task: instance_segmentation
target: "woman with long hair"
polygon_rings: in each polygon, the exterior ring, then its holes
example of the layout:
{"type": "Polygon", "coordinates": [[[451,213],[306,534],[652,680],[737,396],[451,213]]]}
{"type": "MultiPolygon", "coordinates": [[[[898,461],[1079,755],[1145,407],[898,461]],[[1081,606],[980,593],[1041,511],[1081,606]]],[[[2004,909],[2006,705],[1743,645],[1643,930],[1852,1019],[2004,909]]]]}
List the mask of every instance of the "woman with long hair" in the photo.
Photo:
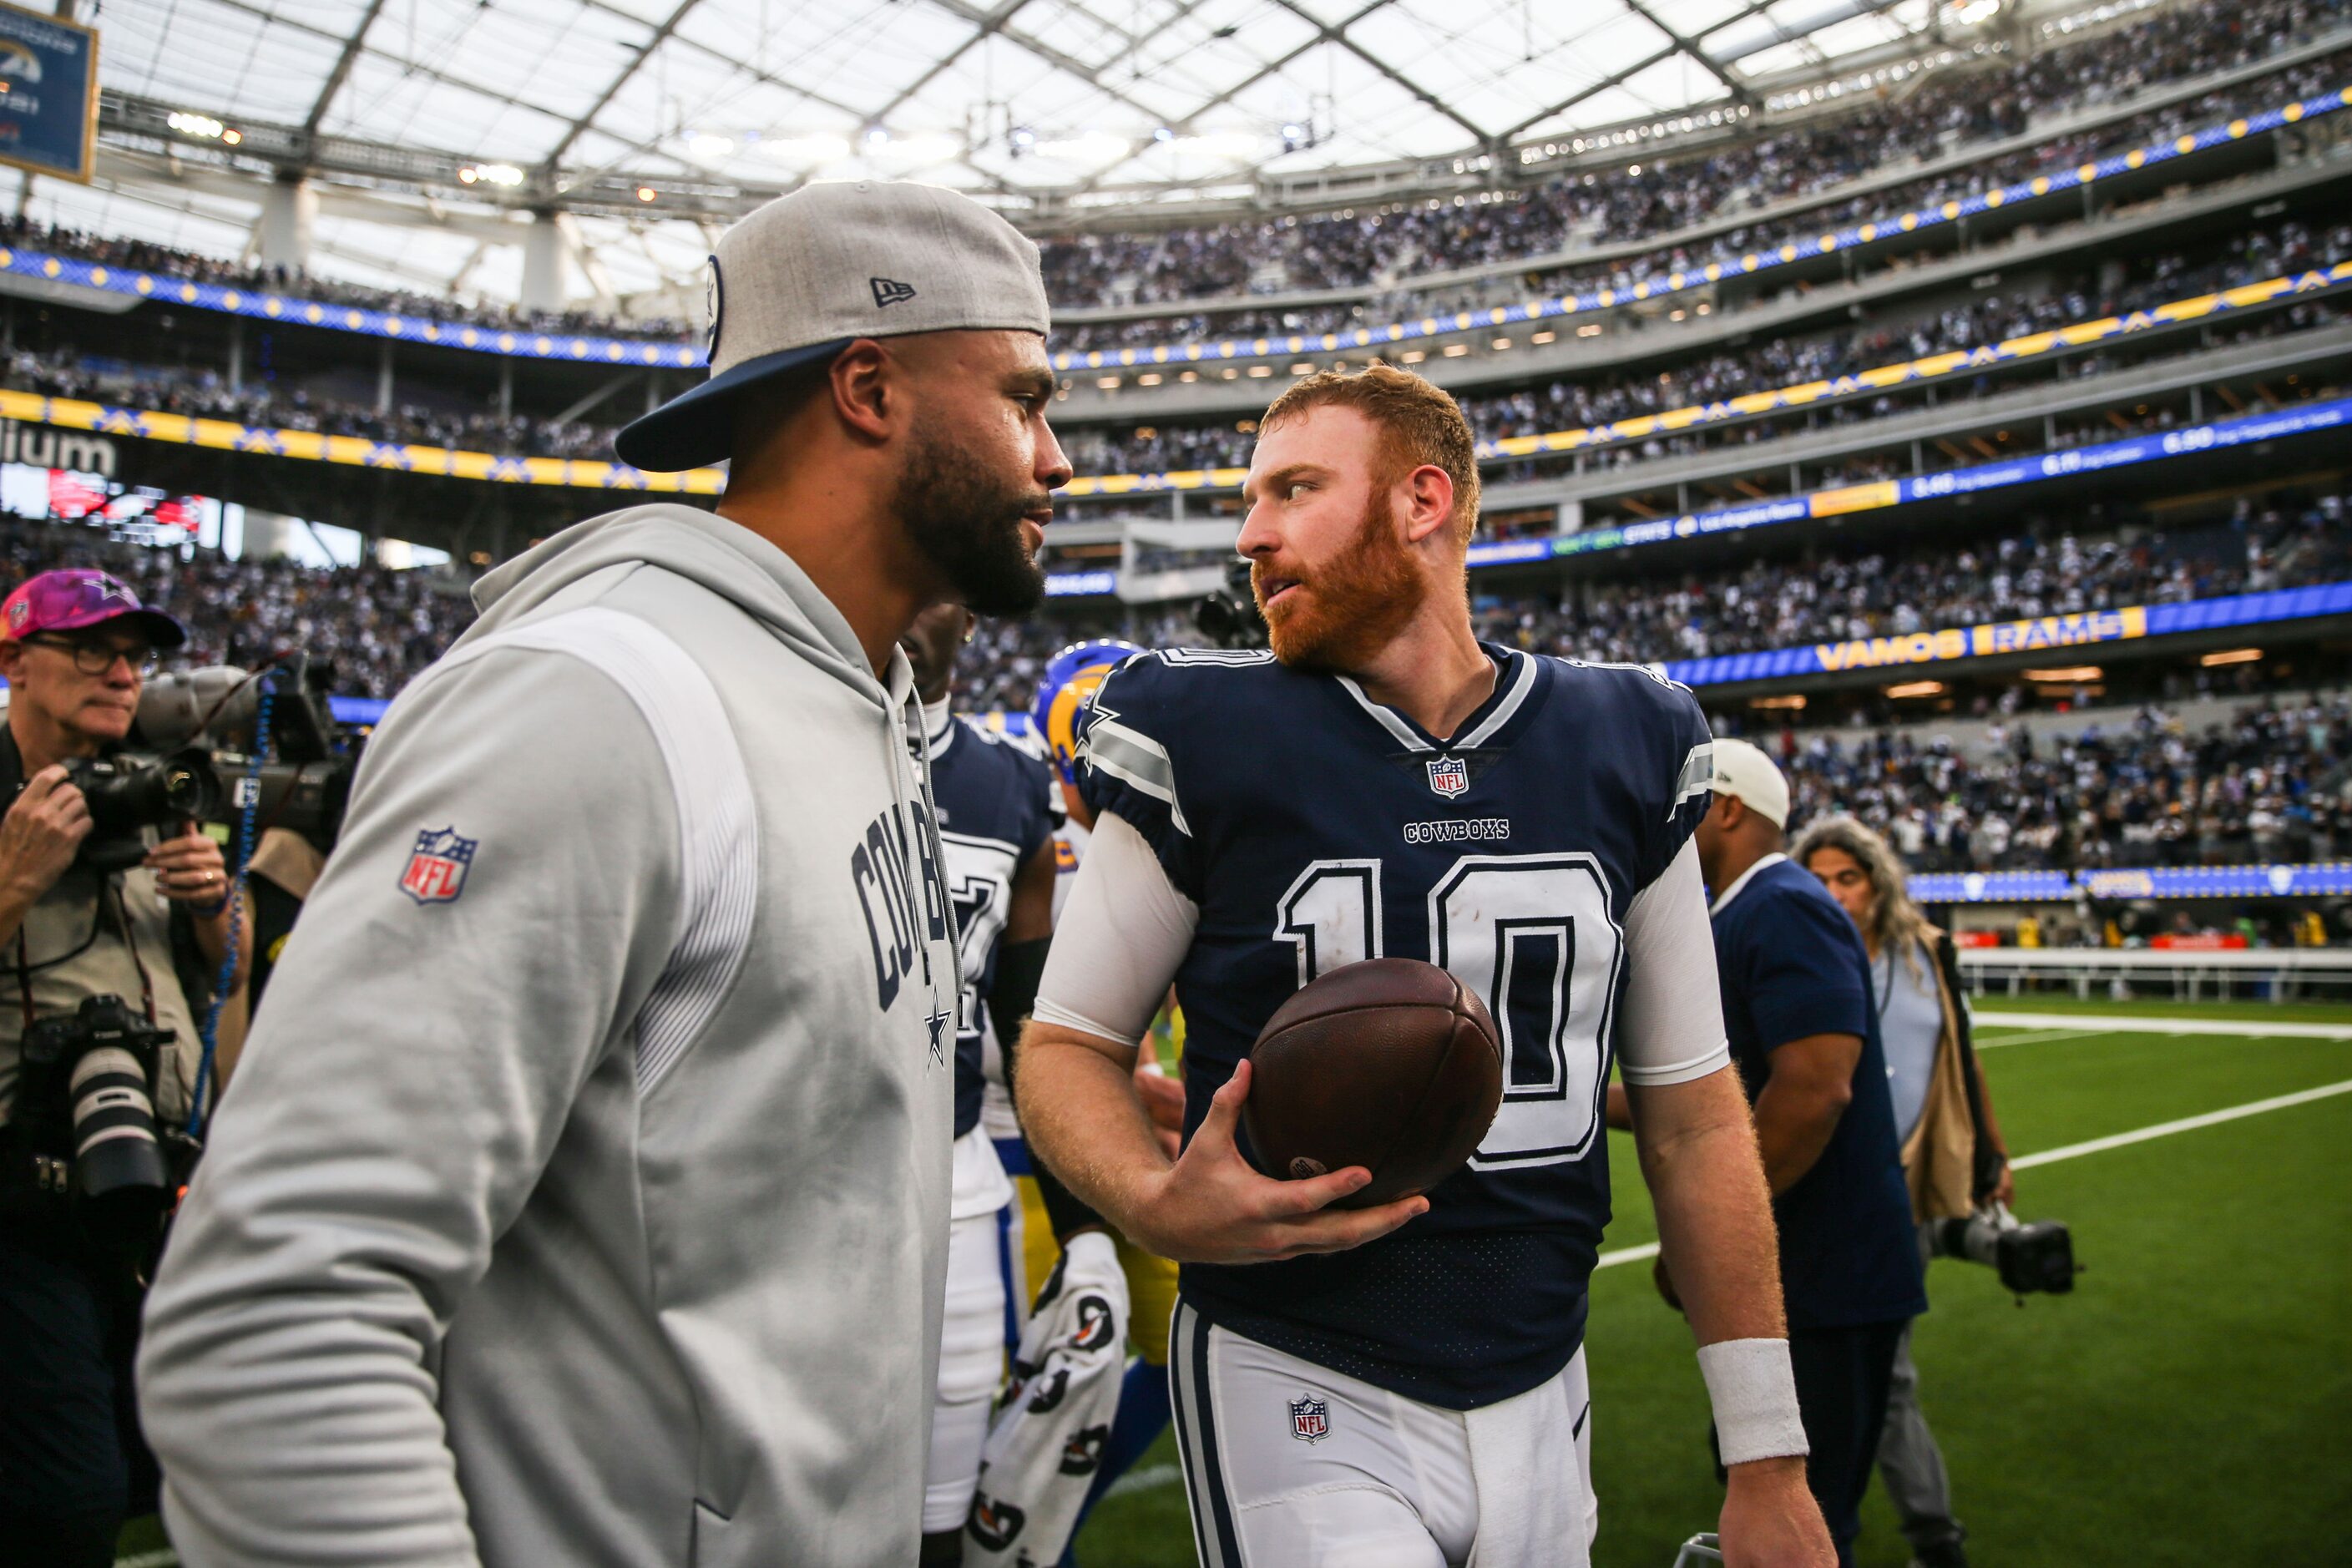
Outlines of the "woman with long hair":
{"type": "MultiPolygon", "coordinates": [[[[2010,1202],[2014,1193],[2005,1148],[1974,1051],[1952,942],[1910,900],[1904,863],[1882,836],[1849,816],[1816,820],[1799,837],[1790,857],[1818,878],[1855,922],[1868,955],[1902,1158],[1925,1256],[1931,1222],[1969,1215],[1981,1205],[2010,1202]]],[[[1964,1531],[1952,1516],[1946,1467],[1921,1410],[1907,1326],[1896,1354],[1887,1415],[1877,1456],[1878,1468],[1914,1552],[1913,1568],[1965,1568],[1964,1531]]]]}

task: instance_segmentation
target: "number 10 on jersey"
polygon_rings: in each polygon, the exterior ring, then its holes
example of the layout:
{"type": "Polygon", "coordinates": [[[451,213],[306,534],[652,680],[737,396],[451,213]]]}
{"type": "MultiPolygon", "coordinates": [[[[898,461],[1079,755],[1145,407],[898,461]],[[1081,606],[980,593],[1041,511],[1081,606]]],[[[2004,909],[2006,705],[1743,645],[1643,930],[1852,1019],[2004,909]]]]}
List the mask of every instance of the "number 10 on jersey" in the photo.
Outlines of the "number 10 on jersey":
{"type": "MultiPolygon", "coordinates": [[[[1605,1046],[1623,952],[1622,932],[1611,917],[1605,873],[1589,853],[1464,857],[1434,882],[1429,895],[1430,959],[1485,1000],[1500,1030],[1505,1054],[1505,1097],[1493,1126],[1472,1158],[1474,1167],[1495,1170],[1574,1161],[1589,1152],[1600,1127],[1608,1064],[1605,1046]]],[[[1296,948],[1300,986],[1342,964],[1385,955],[1381,860],[1350,858],[1313,861],[1300,873],[1279,903],[1274,938],[1296,948]]]]}

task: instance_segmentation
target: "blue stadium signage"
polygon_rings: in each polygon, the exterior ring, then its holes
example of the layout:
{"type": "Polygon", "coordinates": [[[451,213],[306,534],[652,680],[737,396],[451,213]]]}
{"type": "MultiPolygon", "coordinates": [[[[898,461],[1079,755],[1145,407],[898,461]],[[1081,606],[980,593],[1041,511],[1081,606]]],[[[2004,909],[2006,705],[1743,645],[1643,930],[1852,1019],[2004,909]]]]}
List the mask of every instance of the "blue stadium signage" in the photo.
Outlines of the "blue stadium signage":
{"type": "Polygon", "coordinates": [[[1667,662],[1662,668],[1670,678],[1688,687],[1829,674],[1862,669],[1894,668],[2002,654],[2055,651],[2114,642],[2352,613],[2352,581],[2186,602],[2054,616],[1832,644],[1819,644],[1667,662]]]}
{"type": "Polygon", "coordinates": [[[1916,901],[1928,903],[2066,902],[2084,893],[2095,900],[2305,897],[2352,895],[2352,862],[2293,865],[2269,864],[2210,867],[2095,869],[2075,874],[2055,870],[2030,870],[1979,873],[1915,873],[1907,879],[1907,889],[1916,901]]]}
{"type": "Polygon", "coordinates": [[[89,184],[92,175],[98,106],[97,70],[99,38],[96,29],[0,3],[0,162],[34,173],[89,184]]]}

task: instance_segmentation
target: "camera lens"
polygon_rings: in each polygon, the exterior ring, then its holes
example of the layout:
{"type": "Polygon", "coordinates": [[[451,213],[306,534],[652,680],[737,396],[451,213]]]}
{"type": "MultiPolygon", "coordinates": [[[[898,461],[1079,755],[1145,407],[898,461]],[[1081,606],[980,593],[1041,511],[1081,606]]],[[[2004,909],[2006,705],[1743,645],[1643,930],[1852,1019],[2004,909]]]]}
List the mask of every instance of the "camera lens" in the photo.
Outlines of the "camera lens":
{"type": "Polygon", "coordinates": [[[73,1068],[69,1083],[78,1184],[92,1199],[161,1199],[167,1178],[144,1068],[131,1050],[119,1046],[99,1046],[86,1051],[73,1068]]]}

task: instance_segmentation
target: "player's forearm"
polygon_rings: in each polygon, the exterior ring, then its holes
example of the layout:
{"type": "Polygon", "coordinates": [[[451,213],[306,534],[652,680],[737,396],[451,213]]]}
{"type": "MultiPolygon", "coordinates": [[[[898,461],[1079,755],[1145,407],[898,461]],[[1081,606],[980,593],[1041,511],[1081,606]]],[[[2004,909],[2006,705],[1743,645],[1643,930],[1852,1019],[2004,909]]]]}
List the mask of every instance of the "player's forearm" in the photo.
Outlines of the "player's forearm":
{"type": "Polygon", "coordinates": [[[1022,1034],[1015,1089],[1019,1116],[1033,1153],[1049,1166],[1072,1193],[1131,1237],[1149,1182],[1169,1170],[1131,1082],[1132,1067],[1076,1032],[1033,1021],[1022,1034]]]}
{"type": "Polygon", "coordinates": [[[1675,1286],[1700,1343],[1786,1336],[1773,1219],[1754,1131],[1734,1070],[1727,1068],[1692,1082],[1658,1088],[1628,1087],[1643,1172],[1653,1194],[1662,1246],[1675,1286]]]}

